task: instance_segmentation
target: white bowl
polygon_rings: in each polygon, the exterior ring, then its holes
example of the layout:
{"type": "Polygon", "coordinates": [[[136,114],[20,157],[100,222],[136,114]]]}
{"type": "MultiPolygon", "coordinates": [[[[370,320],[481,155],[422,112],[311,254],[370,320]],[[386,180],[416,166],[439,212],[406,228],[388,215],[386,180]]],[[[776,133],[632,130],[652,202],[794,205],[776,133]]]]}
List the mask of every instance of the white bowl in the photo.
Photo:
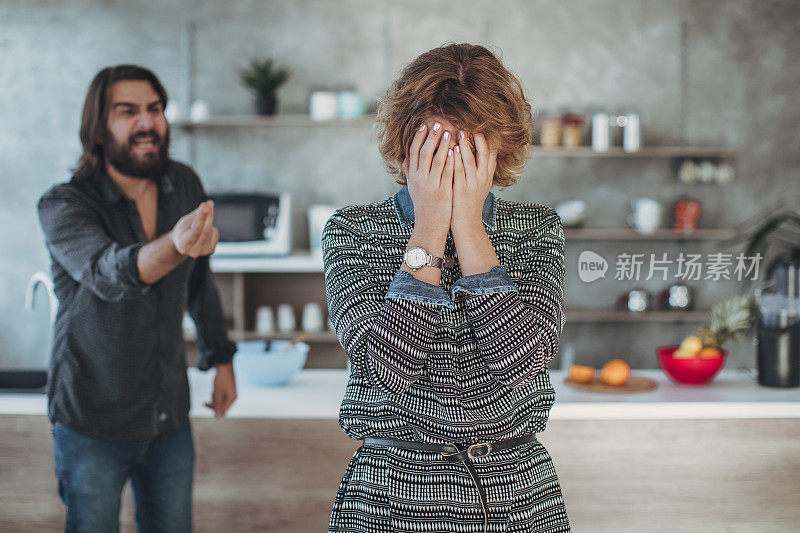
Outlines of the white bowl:
{"type": "Polygon", "coordinates": [[[306,343],[297,343],[293,345],[287,340],[279,340],[265,341],[243,341],[237,344],[237,352],[234,358],[234,366],[236,377],[238,381],[258,386],[272,387],[286,384],[305,364],[309,347],[306,343]]]}
{"type": "Polygon", "coordinates": [[[567,227],[580,225],[584,221],[584,217],[586,209],[586,202],[582,200],[567,200],[555,206],[556,211],[562,220],[563,225],[567,227]]]}

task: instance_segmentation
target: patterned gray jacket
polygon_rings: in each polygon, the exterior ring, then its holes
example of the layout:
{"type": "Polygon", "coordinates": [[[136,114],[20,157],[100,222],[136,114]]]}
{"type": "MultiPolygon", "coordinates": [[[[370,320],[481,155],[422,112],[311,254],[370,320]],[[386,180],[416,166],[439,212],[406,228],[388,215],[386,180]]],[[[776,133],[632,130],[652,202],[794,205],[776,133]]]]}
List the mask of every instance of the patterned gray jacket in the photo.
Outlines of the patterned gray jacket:
{"type": "Polygon", "coordinates": [[[564,235],[561,220],[553,209],[542,205],[509,202],[488,194],[483,211],[484,226],[501,264],[484,274],[461,277],[452,234],[448,236],[444,255],[455,258],[454,268],[443,268],[440,287],[420,281],[399,268],[413,228],[414,210],[407,187],[392,197],[377,203],[340,209],[327,221],[322,240],[327,295],[332,323],[350,361],[351,373],[340,411],[340,425],[351,438],[384,437],[427,442],[473,442],[477,439],[506,439],[544,430],[554,396],[546,366],[558,353],[558,338],[563,328],[564,235]]]}

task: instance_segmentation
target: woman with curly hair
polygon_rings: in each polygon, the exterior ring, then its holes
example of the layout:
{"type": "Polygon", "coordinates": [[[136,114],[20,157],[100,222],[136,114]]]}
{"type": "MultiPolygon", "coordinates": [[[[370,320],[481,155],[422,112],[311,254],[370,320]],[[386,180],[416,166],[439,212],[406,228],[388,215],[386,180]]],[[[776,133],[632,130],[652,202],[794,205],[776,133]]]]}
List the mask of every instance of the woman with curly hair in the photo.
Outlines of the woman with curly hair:
{"type": "Polygon", "coordinates": [[[546,366],[558,353],[558,338],[563,328],[564,239],[561,221],[553,209],[536,203],[512,203],[493,196],[491,186],[512,186],[523,170],[532,133],[531,110],[519,81],[484,46],[452,44],[424,53],[409,64],[389,90],[378,114],[380,153],[402,188],[396,195],[381,202],[339,209],[327,223],[323,236],[326,287],[331,319],[351,364],[351,371],[340,412],[340,425],[349,437],[363,441],[347,468],[334,503],[329,532],[569,532],[569,524],[557,476],[550,456],[535,434],[544,430],[555,397],[546,366]]]}

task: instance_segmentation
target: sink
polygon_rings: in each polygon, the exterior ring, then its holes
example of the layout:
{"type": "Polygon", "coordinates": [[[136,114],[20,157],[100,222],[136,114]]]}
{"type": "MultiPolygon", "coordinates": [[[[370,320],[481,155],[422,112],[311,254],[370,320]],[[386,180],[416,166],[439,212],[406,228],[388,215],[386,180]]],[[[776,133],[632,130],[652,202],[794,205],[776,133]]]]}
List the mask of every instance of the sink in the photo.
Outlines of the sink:
{"type": "Polygon", "coordinates": [[[0,370],[0,393],[44,393],[47,380],[47,370],[35,369],[37,370],[0,370]]]}

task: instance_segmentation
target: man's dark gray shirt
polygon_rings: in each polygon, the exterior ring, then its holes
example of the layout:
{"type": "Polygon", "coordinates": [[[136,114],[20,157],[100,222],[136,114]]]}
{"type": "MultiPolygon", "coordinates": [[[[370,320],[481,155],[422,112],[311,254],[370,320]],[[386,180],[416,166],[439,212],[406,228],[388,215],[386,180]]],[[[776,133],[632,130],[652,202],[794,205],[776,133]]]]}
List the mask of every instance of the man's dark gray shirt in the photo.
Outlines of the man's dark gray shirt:
{"type": "MultiPolygon", "coordinates": [[[[219,297],[207,257],[188,258],[159,281],[148,285],[138,280],[137,252],[147,241],[135,202],[126,196],[111,178],[104,174],[96,186],[72,181],[54,186],[39,199],[38,212],[50,258],[55,291],[59,301],[47,390],[50,420],[94,438],[117,441],[143,441],[186,424],[190,406],[182,323],[184,313],[187,309],[197,326],[200,354],[199,369],[231,361],[236,348],[227,335],[219,297]]],[[[166,174],[159,182],[157,214],[157,236],[169,232],[181,217],[195,209],[206,197],[198,177],[188,166],[172,161],[166,174]]]]}

